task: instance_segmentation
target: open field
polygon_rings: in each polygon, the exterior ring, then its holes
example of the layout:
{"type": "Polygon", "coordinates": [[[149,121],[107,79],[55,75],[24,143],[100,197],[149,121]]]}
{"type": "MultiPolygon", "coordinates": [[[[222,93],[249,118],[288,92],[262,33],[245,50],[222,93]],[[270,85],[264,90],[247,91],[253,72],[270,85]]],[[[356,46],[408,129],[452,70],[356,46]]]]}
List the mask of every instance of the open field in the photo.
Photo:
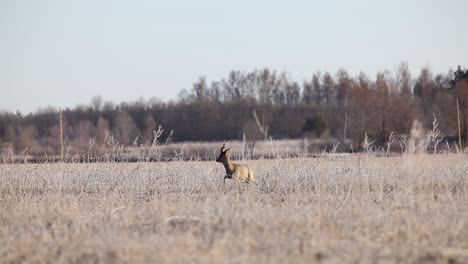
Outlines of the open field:
{"type": "Polygon", "coordinates": [[[219,163],[190,161],[149,163],[54,164],[0,164],[0,263],[121,263],[309,263],[313,262],[334,263],[416,262],[433,263],[468,263],[468,157],[464,155],[441,155],[409,155],[401,157],[382,158],[363,155],[326,156],[318,158],[277,159],[246,161],[255,170],[259,185],[236,184],[230,180],[222,187],[223,168],[219,163]]]}

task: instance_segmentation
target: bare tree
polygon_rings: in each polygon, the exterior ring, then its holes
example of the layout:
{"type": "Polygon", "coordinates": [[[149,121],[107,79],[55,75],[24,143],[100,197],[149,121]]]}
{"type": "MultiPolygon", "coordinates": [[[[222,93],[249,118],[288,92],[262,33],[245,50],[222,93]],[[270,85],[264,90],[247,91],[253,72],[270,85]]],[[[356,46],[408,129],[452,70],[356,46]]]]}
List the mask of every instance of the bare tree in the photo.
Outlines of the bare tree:
{"type": "Polygon", "coordinates": [[[327,72],[326,72],[323,77],[322,83],[323,87],[322,91],[323,93],[324,102],[327,104],[329,104],[332,102],[334,94],[335,87],[335,83],[332,76],[327,72]]]}
{"type": "Polygon", "coordinates": [[[304,81],[303,86],[303,90],[302,101],[306,104],[308,105],[313,103],[314,101],[313,102],[314,95],[312,83],[310,83],[306,81],[304,81]]]}
{"type": "Polygon", "coordinates": [[[210,100],[216,102],[220,102],[223,100],[221,87],[221,83],[217,81],[213,82],[212,82],[208,90],[207,95],[210,100]]]}
{"type": "Polygon", "coordinates": [[[292,82],[294,83],[288,83],[285,87],[285,101],[287,105],[294,105],[299,103],[300,99],[300,87],[297,82],[292,82]]]}
{"type": "Polygon", "coordinates": [[[259,82],[258,89],[257,94],[258,92],[259,103],[262,105],[266,105],[271,104],[273,87],[275,86],[276,80],[276,72],[270,72],[270,70],[266,68],[261,70],[256,74],[260,75],[257,77],[259,82]]]}
{"type": "Polygon", "coordinates": [[[25,151],[28,153],[39,153],[42,151],[42,147],[38,141],[37,139],[38,137],[38,133],[37,129],[33,126],[32,125],[28,125],[26,126],[21,126],[17,128],[18,135],[17,140],[18,140],[17,144],[19,148],[20,151],[25,151]]]}
{"type": "Polygon", "coordinates": [[[88,147],[89,140],[93,138],[96,133],[96,129],[92,123],[88,120],[80,120],[78,124],[75,129],[75,138],[72,143],[78,148],[81,148],[88,147]]]}
{"type": "Polygon", "coordinates": [[[318,73],[313,74],[312,80],[312,84],[314,92],[315,101],[316,105],[319,105],[322,101],[322,88],[320,82],[320,72],[316,72],[318,73]]]}
{"type": "Polygon", "coordinates": [[[388,108],[389,104],[389,100],[390,88],[388,82],[388,72],[378,72],[375,83],[375,94],[373,102],[375,103],[374,105],[375,113],[376,113],[374,122],[375,126],[373,127],[377,128],[376,134],[377,138],[380,142],[384,142],[386,137],[387,129],[386,124],[387,126],[387,116],[388,116],[386,112],[388,108]]]}
{"type": "Polygon", "coordinates": [[[402,95],[410,95],[411,91],[412,83],[412,79],[411,74],[409,70],[408,63],[406,62],[401,62],[397,68],[396,79],[398,90],[402,95]]]}
{"type": "Polygon", "coordinates": [[[269,134],[268,133],[268,126],[265,122],[264,117],[262,121],[258,116],[256,111],[254,109],[253,111],[253,116],[257,126],[258,127],[258,131],[262,134],[264,139],[268,139],[269,134]]]}
{"type": "Polygon", "coordinates": [[[273,100],[274,104],[278,105],[282,105],[286,104],[286,87],[288,84],[288,80],[286,74],[287,73],[282,72],[279,76],[274,84],[273,91],[272,90],[273,100]]]}
{"type": "Polygon", "coordinates": [[[138,135],[138,131],[134,122],[131,116],[125,111],[120,111],[117,115],[114,121],[113,132],[114,134],[121,144],[125,145],[129,145],[132,141],[138,135]]]}
{"type": "Polygon", "coordinates": [[[92,108],[96,111],[101,111],[103,106],[103,98],[100,96],[96,96],[91,99],[91,104],[92,108]]]}
{"type": "Polygon", "coordinates": [[[462,139],[462,143],[466,144],[468,140],[468,69],[462,70],[459,65],[457,70],[454,74],[454,78],[452,82],[455,89],[455,95],[458,102],[459,113],[458,114],[460,117],[460,129],[459,133],[461,134],[462,139]]]}
{"type": "Polygon", "coordinates": [[[145,129],[143,135],[145,139],[147,142],[151,142],[152,141],[153,133],[156,129],[156,123],[154,119],[151,115],[148,115],[145,120],[145,129]]]}
{"type": "Polygon", "coordinates": [[[350,133],[349,133],[352,138],[353,145],[357,150],[361,148],[365,133],[369,130],[369,125],[373,110],[372,107],[373,107],[372,92],[370,88],[371,84],[371,81],[368,76],[361,72],[358,77],[356,81],[351,84],[351,89],[349,97],[349,120],[350,133]]]}
{"type": "Polygon", "coordinates": [[[193,84],[193,92],[195,96],[196,100],[204,100],[206,97],[208,88],[207,86],[206,79],[203,75],[203,77],[200,77],[198,81],[193,84]]]}
{"type": "Polygon", "coordinates": [[[432,73],[428,67],[424,67],[421,71],[417,79],[415,84],[414,91],[415,96],[417,96],[422,99],[423,103],[423,106],[425,111],[429,110],[430,105],[432,102],[436,94],[436,85],[434,81],[432,73]]]}
{"type": "Polygon", "coordinates": [[[97,127],[96,136],[96,142],[99,144],[104,144],[105,136],[106,132],[110,130],[109,123],[107,120],[102,117],[99,117],[96,127],[97,127]]]}

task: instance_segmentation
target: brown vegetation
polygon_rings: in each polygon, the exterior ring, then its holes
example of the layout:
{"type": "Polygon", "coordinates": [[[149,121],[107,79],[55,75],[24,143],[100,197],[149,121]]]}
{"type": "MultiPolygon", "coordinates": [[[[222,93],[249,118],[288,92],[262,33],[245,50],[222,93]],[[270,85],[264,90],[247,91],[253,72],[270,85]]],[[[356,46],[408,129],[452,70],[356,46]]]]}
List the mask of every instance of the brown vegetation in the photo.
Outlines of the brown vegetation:
{"type": "Polygon", "coordinates": [[[407,155],[391,158],[378,158],[365,155],[327,156],[321,158],[261,160],[247,162],[258,174],[258,185],[235,184],[231,181],[222,186],[223,168],[213,161],[208,162],[61,164],[0,165],[0,258],[2,263],[36,262],[41,263],[276,263],[374,263],[378,262],[431,263],[466,263],[468,259],[468,205],[466,173],[468,166],[465,155],[407,155]]]}

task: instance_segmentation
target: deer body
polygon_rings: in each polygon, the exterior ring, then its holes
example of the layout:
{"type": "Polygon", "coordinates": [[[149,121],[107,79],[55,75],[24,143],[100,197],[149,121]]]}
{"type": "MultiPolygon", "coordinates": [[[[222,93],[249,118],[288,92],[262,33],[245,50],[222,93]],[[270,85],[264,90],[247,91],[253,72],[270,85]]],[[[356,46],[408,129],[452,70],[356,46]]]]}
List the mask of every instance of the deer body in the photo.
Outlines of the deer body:
{"type": "Polygon", "coordinates": [[[251,182],[255,182],[254,174],[252,169],[246,165],[238,164],[231,162],[230,157],[230,149],[226,149],[224,144],[221,150],[221,152],[219,156],[216,161],[222,163],[225,169],[226,173],[224,180],[229,179],[233,179],[239,182],[245,182],[247,183],[251,182]]]}

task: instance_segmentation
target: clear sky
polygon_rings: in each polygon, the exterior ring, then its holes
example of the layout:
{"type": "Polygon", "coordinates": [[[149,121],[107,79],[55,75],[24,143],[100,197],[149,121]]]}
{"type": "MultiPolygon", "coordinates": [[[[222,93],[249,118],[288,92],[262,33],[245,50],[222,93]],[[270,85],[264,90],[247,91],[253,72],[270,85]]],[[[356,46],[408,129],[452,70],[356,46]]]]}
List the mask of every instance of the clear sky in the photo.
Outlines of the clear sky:
{"type": "Polygon", "coordinates": [[[468,0],[407,0],[381,1],[377,0],[269,1],[240,0],[234,1],[212,0],[161,1],[37,0],[0,0],[0,110],[29,112],[45,106],[68,107],[89,103],[91,98],[97,95],[114,102],[133,101],[141,97],[148,99],[154,96],[164,100],[174,99],[181,89],[190,87],[199,76],[205,75],[209,81],[222,79],[232,69],[248,71],[263,67],[287,71],[293,79],[301,82],[317,70],[335,72],[342,66],[354,76],[363,71],[372,76],[384,69],[394,70],[399,62],[407,60],[414,75],[426,64],[435,72],[446,72],[457,65],[468,66],[468,14],[468,0]]]}

